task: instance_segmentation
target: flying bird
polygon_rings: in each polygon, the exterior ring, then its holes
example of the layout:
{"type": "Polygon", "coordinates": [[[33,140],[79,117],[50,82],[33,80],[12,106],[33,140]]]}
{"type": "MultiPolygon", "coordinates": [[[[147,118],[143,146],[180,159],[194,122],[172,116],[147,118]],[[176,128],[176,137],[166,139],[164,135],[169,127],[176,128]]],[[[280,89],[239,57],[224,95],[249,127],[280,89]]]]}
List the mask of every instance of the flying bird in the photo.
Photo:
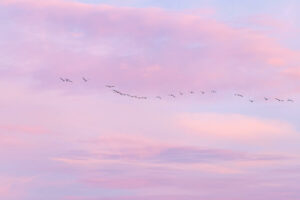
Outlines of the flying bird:
{"type": "Polygon", "coordinates": [[[66,81],[66,80],[60,77],[60,80],[64,82],[66,81]]]}
{"type": "Polygon", "coordinates": [[[70,79],[66,78],[65,81],[67,82],[71,82],[72,84],[72,81],[70,79]]]}
{"type": "Polygon", "coordinates": [[[176,98],[176,96],[172,94],[168,95],[174,98],[176,98]]]}
{"type": "Polygon", "coordinates": [[[113,92],[118,93],[118,94],[124,96],[122,95],[126,95],[125,94],[117,90],[113,90],[113,92]]]}
{"type": "Polygon", "coordinates": [[[289,102],[294,102],[294,100],[290,99],[286,100],[289,102]]]}
{"type": "Polygon", "coordinates": [[[107,88],[114,88],[116,86],[110,85],[106,85],[107,88]]]}
{"type": "Polygon", "coordinates": [[[83,81],[85,82],[89,81],[84,77],[82,77],[83,81]]]}
{"type": "Polygon", "coordinates": [[[268,101],[269,99],[270,98],[264,97],[265,101],[268,101]]]}
{"type": "Polygon", "coordinates": [[[233,95],[240,97],[245,97],[243,95],[237,93],[233,95]]]}
{"type": "Polygon", "coordinates": [[[249,101],[252,103],[255,101],[251,99],[249,101]]]}

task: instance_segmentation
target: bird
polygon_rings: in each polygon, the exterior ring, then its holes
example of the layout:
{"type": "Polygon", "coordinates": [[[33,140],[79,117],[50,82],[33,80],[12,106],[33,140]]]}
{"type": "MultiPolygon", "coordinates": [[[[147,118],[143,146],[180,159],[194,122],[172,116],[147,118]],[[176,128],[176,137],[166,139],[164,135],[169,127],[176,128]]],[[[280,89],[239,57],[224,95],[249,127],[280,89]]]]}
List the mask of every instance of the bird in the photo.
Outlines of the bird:
{"type": "Polygon", "coordinates": [[[122,95],[126,95],[125,94],[117,90],[113,90],[113,92],[118,93],[118,94],[124,96],[122,95]]]}
{"type": "Polygon", "coordinates": [[[251,99],[249,101],[252,103],[255,101],[251,99]]]}
{"type": "Polygon", "coordinates": [[[66,80],[60,77],[60,80],[64,82],[66,81],[66,80]]]}
{"type": "Polygon", "coordinates": [[[107,88],[114,88],[116,86],[110,85],[106,85],[107,88]]]}
{"type": "Polygon", "coordinates": [[[265,101],[268,101],[269,99],[270,98],[264,97],[265,101]]]}
{"type": "Polygon", "coordinates": [[[284,101],[278,98],[275,98],[277,101],[281,102],[284,101]]]}
{"type": "Polygon", "coordinates": [[[239,97],[243,97],[243,95],[236,93],[234,95],[239,97]]]}
{"type": "Polygon", "coordinates": [[[82,77],[83,81],[85,82],[89,81],[84,77],[82,77]]]}
{"type": "Polygon", "coordinates": [[[72,84],[72,81],[70,79],[66,78],[65,81],[67,82],[71,82],[72,84]]]}
{"type": "Polygon", "coordinates": [[[286,100],[289,102],[294,102],[294,100],[290,99],[286,100]]]}
{"type": "Polygon", "coordinates": [[[194,94],[194,92],[192,91],[190,91],[190,94],[194,94]]]}
{"type": "Polygon", "coordinates": [[[176,96],[172,94],[168,95],[174,98],[176,98],[176,96]]]}

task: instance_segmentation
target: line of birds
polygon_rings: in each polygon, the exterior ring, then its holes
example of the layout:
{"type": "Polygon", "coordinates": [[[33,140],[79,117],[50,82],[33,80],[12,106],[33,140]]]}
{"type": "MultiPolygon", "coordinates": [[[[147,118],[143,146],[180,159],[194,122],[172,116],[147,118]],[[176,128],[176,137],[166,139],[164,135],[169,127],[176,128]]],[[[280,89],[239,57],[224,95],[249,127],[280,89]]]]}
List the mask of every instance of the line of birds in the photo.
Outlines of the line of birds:
{"type": "MultiPolygon", "coordinates": [[[[113,85],[105,85],[105,87],[112,89],[113,92],[122,96],[126,96],[131,98],[140,99],[148,99],[148,97],[142,96],[132,95],[128,93],[125,93],[115,89],[114,90],[115,86],[113,85]]],[[[68,83],[73,83],[73,81],[68,78],[64,78],[60,77],[59,79],[63,82],[68,83]]],[[[235,93],[234,96],[242,98],[246,97],[245,96],[241,94],[237,93],[235,93]]],[[[277,101],[280,102],[284,102],[285,100],[277,98],[273,98],[277,101]]],[[[82,76],[82,80],[85,82],[87,82],[90,80],[82,76]]],[[[288,99],[285,101],[293,103],[295,101],[292,99],[288,99]]],[[[173,98],[176,98],[176,95],[172,94],[167,95],[171,97],[173,98]]],[[[209,91],[214,94],[217,93],[217,92],[218,91],[214,90],[209,91]]],[[[163,98],[160,96],[157,96],[154,98],[162,100],[161,99],[163,98]]],[[[265,102],[270,100],[270,98],[264,97],[265,102]]],[[[254,103],[254,101],[253,99],[249,99],[250,104],[251,103],[254,103]]],[[[199,92],[203,95],[207,92],[203,91],[201,91],[199,92]]],[[[179,94],[180,96],[184,95],[184,93],[180,91],[179,94]]],[[[194,94],[196,92],[192,91],[189,91],[190,94],[194,94]]]]}

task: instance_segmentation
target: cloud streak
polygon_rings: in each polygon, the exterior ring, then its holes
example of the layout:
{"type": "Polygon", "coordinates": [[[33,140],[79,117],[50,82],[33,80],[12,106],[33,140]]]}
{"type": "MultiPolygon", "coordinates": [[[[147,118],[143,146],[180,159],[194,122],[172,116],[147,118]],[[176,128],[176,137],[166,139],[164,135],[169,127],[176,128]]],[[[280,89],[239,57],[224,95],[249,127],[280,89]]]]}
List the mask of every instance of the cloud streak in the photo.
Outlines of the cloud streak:
{"type": "MultiPolygon", "coordinates": [[[[29,72],[35,76],[44,87],[51,87],[59,75],[79,79],[82,75],[91,77],[94,83],[93,88],[102,87],[104,82],[112,82],[122,85],[130,90],[165,90],[173,88],[216,88],[228,90],[239,89],[251,91],[255,90],[259,94],[266,92],[270,94],[295,94],[299,89],[296,85],[297,80],[289,78],[286,72],[296,76],[300,64],[299,56],[300,52],[286,48],[273,38],[261,32],[242,28],[233,28],[226,24],[210,18],[192,15],[182,12],[173,12],[155,8],[127,8],[102,5],[88,5],[80,3],[54,1],[39,3],[32,1],[4,1],[0,4],[5,11],[3,17],[14,21],[16,25],[12,27],[6,27],[5,32],[6,39],[12,43],[5,52],[14,52],[15,55],[11,59],[18,60],[14,67],[18,66],[27,65],[26,70],[22,70],[25,74],[29,72]],[[28,49],[25,54],[17,49],[21,43],[28,49]],[[185,70],[181,70],[184,65],[185,70]]],[[[11,63],[9,59],[5,59],[6,64],[11,63]]],[[[15,73],[12,67],[8,73],[15,73]]]]}
{"type": "Polygon", "coordinates": [[[197,13],[188,10],[174,11],[151,7],[140,8],[111,6],[100,4],[87,4],[70,1],[1,0],[0,5],[0,91],[1,95],[0,102],[0,199],[16,200],[51,199],[102,199],[112,200],[143,199],[174,200],[189,199],[226,200],[299,199],[299,144],[298,103],[266,103],[263,97],[293,98],[299,95],[299,50],[286,47],[281,39],[275,39],[272,31],[286,25],[284,19],[278,23],[269,18],[254,18],[254,23],[274,27],[268,31],[249,26],[248,21],[242,26],[235,26],[217,17],[219,9],[204,10],[196,7],[197,13]],[[151,98],[144,101],[139,101],[117,95],[104,85],[115,85],[117,90],[151,98]],[[252,104],[234,96],[236,92],[262,99],[252,104]],[[60,81],[59,77],[71,79],[73,83],[60,81]],[[175,93],[176,99],[167,95],[175,93]],[[153,99],[160,94],[162,99],[153,99]],[[217,89],[217,93],[208,92],[217,89]],[[82,77],[88,78],[86,83],[82,77]],[[202,90],[207,92],[202,96],[202,90]]]}

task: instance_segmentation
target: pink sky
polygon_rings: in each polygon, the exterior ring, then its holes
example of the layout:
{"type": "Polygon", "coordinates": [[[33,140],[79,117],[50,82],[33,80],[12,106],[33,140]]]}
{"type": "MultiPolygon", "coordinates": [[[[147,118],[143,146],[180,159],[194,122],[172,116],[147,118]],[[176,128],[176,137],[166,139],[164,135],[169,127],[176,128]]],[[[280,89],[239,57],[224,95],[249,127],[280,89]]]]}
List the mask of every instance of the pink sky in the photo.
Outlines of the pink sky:
{"type": "MultiPolygon", "coordinates": [[[[221,200],[300,200],[300,163],[299,152],[300,127],[298,122],[300,93],[300,49],[289,44],[299,30],[297,23],[290,18],[278,19],[274,14],[258,12],[245,17],[230,21],[221,15],[220,7],[226,7],[220,3],[219,7],[195,5],[194,9],[167,9],[172,3],[162,6],[144,1],[144,6],[133,6],[137,1],[124,1],[128,6],[116,1],[112,4],[94,1],[49,0],[45,1],[23,0],[1,0],[0,5],[0,90],[2,94],[0,100],[1,109],[0,114],[0,199],[13,200],[57,199],[68,200],[221,200]],[[141,96],[147,96],[148,100],[138,100],[116,94],[106,87],[108,83],[116,86],[117,90],[141,96]],[[73,83],[61,82],[60,77],[72,79],[73,83]],[[244,97],[236,97],[233,93],[242,93],[244,97]],[[285,102],[279,102],[273,98],[280,98],[285,102]],[[89,82],[83,82],[82,77],[86,77],[89,82]],[[177,98],[171,98],[169,94],[175,94],[177,98]]],[[[187,1],[187,5],[192,6],[192,1],[187,1]]]]}

